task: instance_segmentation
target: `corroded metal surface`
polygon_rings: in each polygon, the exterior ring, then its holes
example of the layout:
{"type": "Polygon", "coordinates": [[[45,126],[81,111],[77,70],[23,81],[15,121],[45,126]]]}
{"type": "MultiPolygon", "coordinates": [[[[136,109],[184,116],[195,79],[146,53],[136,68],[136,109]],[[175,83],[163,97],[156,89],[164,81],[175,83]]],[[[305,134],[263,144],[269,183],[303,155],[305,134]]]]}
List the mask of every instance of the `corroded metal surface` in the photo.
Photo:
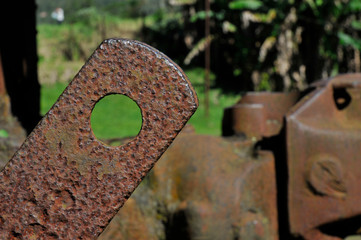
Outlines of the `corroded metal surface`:
{"type": "Polygon", "coordinates": [[[287,116],[287,156],[289,177],[288,198],[289,216],[291,232],[295,234],[302,235],[309,240],[342,239],[349,234],[353,234],[361,227],[357,218],[361,213],[361,192],[357,182],[361,179],[360,163],[361,125],[361,74],[339,75],[329,81],[314,85],[318,87],[310,94],[303,98],[287,116]],[[354,227],[354,232],[347,232],[354,227]],[[344,219],[352,219],[343,223],[344,219]]]}
{"type": "Polygon", "coordinates": [[[168,58],[154,49],[140,42],[118,39],[111,39],[103,42],[83,67],[58,100],[26,140],[0,174],[0,239],[93,239],[98,236],[172,141],[196,109],[198,104],[196,95],[184,73],[168,58]],[[103,97],[110,94],[123,94],[134,100],[140,108],[143,118],[142,128],[138,135],[127,144],[117,147],[109,147],[95,138],[90,125],[91,112],[97,102],[103,97]]]}
{"type": "Polygon", "coordinates": [[[287,112],[297,101],[299,97],[299,92],[295,91],[287,93],[277,92],[247,92],[235,105],[225,109],[223,120],[223,132],[224,136],[239,135],[244,135],[249,138],[254,138],[259,139],[263,137],[270,137],[278,134],[283,126],[283,117],[287,112]]]}
{"type": "Polygon", "coordinates": [[[226,138],[200,135],[187,131],[182,131],[158,162],[148,177],[148,181],[142,184],[142,188],[137,189],[133,199],[142,214],[135,216],[136,212],[134,205],[130,204],[121,209],[116,222],[105,231],[101,239],[163,239],[182,240],[213,239],[232,240],[236,239],[249,240],[253,239],[266,240],[278,240],[278,229],[276,199],[275,162],[271,152],[254,152],[252,142],[234,138],[226,138]],[[135,235],[134,230],[143,226],[147,226],[142,229],[143,236],[135,235]],[[121,238],[120,233],[124,236],[129,236],[121,238]],[[126,213],[130,211],[134,214],[126,213]]]}
{"type": "Polygon", "coordinates": [[[361,206],[361,195],[358,183],[361,178],[360,164],[361,122],[361,74],[339,75],[328,81],[322,81],[312,85],[315,89],[289,110],[290,104],[279,106],[282,101],[268,93],[247,97],[242,104],[248,104],[242,113],[252,115],[244,117],[244,125],[252,127],[261,136],[265,136],[263,112],[272,113],[272,118],[279,122],[269,129],[277,130],[284,113],[288,111],[286,125],[279,135],[263,139],[257,143],[251,139],[234,136],[227,138],[208,136],[202,136],[192,133],[180,134],[153,170],[146,187],[135,195],[133,204],[128,207],[133,214],[120,214],[116,225],[118,229],[110,227],[102,239],[112,239],[119,236],[119,232],[131,239],[237,239],[328,240],[355,239],[349,235],[360,234],[361,206]],[[258,148],[270,150],[275,154],[275,162],[270,152],[256,153],[258,148]],[[134,225],[141,231],[143,235],[133,234],[134,225]],[[259,105],[264,102],[260,110],[247,107],[253,105],[259,105]],[[141,213],[134,218],[135,213],[139,212],[135,206],[141,209],[141,213]]]}

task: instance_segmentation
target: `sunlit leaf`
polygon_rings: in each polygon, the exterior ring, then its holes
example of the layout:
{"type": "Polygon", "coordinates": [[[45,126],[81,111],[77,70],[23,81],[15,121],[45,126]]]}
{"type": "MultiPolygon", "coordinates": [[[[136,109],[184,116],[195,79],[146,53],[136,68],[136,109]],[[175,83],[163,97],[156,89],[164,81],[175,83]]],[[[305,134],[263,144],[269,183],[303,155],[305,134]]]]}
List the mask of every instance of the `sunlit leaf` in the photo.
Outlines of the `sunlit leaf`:
{"type": "Polygon", "coordinates": [[[269,23],[273,21],[276,18],[277,14],[276,10],[275,9],[271,9],[266,13],[268,14],[256,13],[253,15],[257,18],[255,19],[259,19],[259,22],[269,23]]]}
{"type": "Polygon", "coordinates": [[[313,0],[306,0],[306,1],[311,8],[315,15],[318,16],[319,14],[316,4],[313,0]]]}
{"type": "Polygon", "coordinates": [[[235,69],[233,72],[233,75],[236,76],[237,76],[241,75],[242,71],[242,70],[238,68],[239,69],[235,69]]]}
{"type": "Polygon", "coordinates": [[[323,0],[316,0],[316,5],[318,6],[322,6],[323,2],[323,0]]]}
{"type": "Polygon", "coordinates": [[[361,0],[350,0],[350,1],[348,5],[350,10],[353,11],[360,11],[361,9],[361,0]]]}
{"type": "MultiPolygon", "coordinates": [[[[199,11],[197,12],[191,16],[190,21],[192,22],[196,22],[198,20],[204,20],[206,17],[206,11],[199,11]]],[[[216,13],[212,11],[209,12],[209,17],[212,18],[216,18],[218,20],[223,20],[224,18],[224,12],[220,12],[216,13]]]]}
{"type": "Polygon", "coordinates": [[[214,38],[214,36],[212,35],[210,35],[206,38],[202,38],[192,49],[187,55],[184,61],[185,66],[186,65],[189,65],[192,59],[196,56],[201,52],[205,50],[208,45],[211,44],[211,43],[214,38]]]}
{"type": "Polygon", "coordinates": [[[168,2],[172,5],[177,6],[190,5],[195,3],[197,1],[195,0],[171,0],[168,2]]]}
{"type": "Polygon", "coordinates": [[[359,21],[352,21],[351,25],[354,29],[359,30],[361,30],[361,22],[359,21]]]}
{"type": "Polygon", "coordinates": [[[359,39],[354,38],[351,36],[342,32],[338,32],[338,36],[340,41],[340,44],[346,46],[350,46],[356,49],[357,49],[361,50],[361,40],[359,39]]]}
{"type": "Polygon", "coordinates": [[[229,3],[229,8],[233,9],[237,9],[239,10],[244,9],[248,9],[255,10],[259,8],[264,5],[263,4],[262,1],[254,0],[237,0],[229,3]]]}
{"type": "Polygon", "coordinates": [[[236,25],[235,25],[228,21],[223,21],[222,26],[223,33],[232,32],[236,32],[237,30],[237,29],[236,25]]]}

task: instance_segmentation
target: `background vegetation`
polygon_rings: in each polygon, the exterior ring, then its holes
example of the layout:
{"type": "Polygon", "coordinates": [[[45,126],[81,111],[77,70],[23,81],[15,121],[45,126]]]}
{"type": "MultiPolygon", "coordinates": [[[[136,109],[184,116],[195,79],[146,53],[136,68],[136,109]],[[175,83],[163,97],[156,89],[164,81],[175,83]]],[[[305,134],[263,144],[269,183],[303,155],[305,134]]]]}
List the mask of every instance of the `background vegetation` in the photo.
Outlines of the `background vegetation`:
{"type": "MultiPolygon", "coordinates": [[[[360,60],[361,38],[361,0],[338,0],[334,1],[314,0],[283,0],[279,1],[267,0],[263,1],[253,0],[211,0],[211,35],[207,40],[204,36],[204,24],[205,20],[204,1],[198,0],[130,0],[119,1],[111,0],[56,0],[52,1],[38,0],[38,32],[39,76],[42,87],[42,114],[48,110],[71,79],[103,39],[113,37],[131,38],[146,42],[165,53],[183,68],[195,87],[201,102],[200,108],[190,122],[199,133],[219,135],[221,130],[221,120],[224,108],[234,104],[238,99],[241,92],[248,91],[288,91],[292,89],[304,90],[312,81],[347,72],[359,72],[361,67],[360,60]],[[211,43],[211,62],[212,80],[210,96],[210,117],[205,117],[203,104],[204,94],[204,48],[211,43]],[[63,7],[65,14],[65,21],[61,24],[57,24],[50,14],[58,7],[63,7]]],[[[100,138],[108,138],[117,136],[126,136],[130,133],[119,133],[121,127],[115,127],[109,132],[100,133],[100,138]]],[[[116,105],[120,103],[110,102],[109,106],[116,105]]],[[[111,122],[110,126],[121,126],[111,122]]]]}

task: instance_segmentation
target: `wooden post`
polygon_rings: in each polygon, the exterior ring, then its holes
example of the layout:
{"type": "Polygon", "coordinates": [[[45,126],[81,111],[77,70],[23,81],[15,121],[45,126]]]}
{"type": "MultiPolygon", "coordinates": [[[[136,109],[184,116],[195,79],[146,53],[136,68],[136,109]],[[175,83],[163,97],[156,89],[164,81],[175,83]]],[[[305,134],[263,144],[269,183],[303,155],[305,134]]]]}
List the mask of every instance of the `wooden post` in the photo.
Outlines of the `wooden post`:
{"type": "Polygon", "coordinates": [[[205,38],[206,42],[205,55],[205,103],[204,101],[205,107],[205,116],[209,118],[209,99],[210,81],[209,77],[210,69],[210,40],[208,43],[208,41],[210,34],[210,0],[205,0],[205,9],[206,13],[205,24],[205,38]]]}

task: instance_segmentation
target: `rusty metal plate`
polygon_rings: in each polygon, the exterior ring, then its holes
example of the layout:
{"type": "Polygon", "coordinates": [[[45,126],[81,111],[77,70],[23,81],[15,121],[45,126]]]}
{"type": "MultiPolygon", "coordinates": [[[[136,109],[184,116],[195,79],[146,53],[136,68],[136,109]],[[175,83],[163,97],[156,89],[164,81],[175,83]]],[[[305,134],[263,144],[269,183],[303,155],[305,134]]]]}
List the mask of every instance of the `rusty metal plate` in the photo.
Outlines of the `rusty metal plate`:
{"type": "Polygon", "coordinates": [[[289,177],[288,197],[289,216],[291,232],[298,235],[302,235],[307,239],[341,239],[345,227],[336,227],[342,220],[361,215],[361,191],[357,183],[361,177],[360,165],[361,127],[361,74],[339,75],[327,82],[316,85],[317,89],[302,99],[287,116],[287,154],[289,177]],[[324,225],[331,223],[335,225],[324,225]]]}
{"type": "Polygon", "coordinates": [[[198,105],[196,94],[182,70],[166,56],[154,49],[140,42],[121,39],[110,39],[103,42],[94,53],[62,94],[54,105],[29,136],[0,174],[0,239],[93,239],[98,236],[173,140],[196,109],[198,105]],[[90,119],[93,108],[100,99],[109,94],[123,94],[134,100],[141,109],[143,123],[140,133],[127,144],[117,147],[107,146],[95,137],[91,128],[90,119]]]}

